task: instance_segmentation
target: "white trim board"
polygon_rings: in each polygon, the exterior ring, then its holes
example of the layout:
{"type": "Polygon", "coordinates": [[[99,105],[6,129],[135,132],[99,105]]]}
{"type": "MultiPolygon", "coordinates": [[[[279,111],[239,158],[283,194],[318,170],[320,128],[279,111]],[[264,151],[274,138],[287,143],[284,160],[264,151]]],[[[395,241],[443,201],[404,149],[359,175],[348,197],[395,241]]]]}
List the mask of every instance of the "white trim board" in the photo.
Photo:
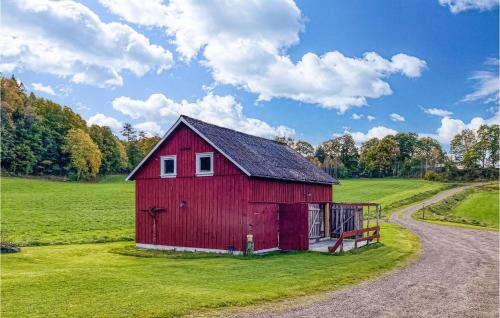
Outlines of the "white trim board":
{"type": "MultiPolygon", "coordinates": [[[[198,252],[211,253],[226,254],[230,254],[230,251],[221,249],[198,248],[192,247],[169,246],[165,245],[148,244],[142,243],[136,243],[137,247],[146,249],[163,250],[167,251],[188,252],[198,252]]],[[[255,251],[254,250],[254,254],[263,254],[281,250],[277,247],[273,247],[275,248],[263,249],[255,251]]],[[[243,255],[243,252],[239,251],[233,251],[232,254],[237,255],[243,255]]]]}
{"type": "MultiPolygon", "coordinates": [[[[211,253],[226,254],[230,254],[230,250],[216,249],[202,248],[188,247],[172,246],[162,245],[148,244],[140,243],[136,243],[136,246],[140,248],[148,249],[163,250],[169,251],[188,252],[198,252],[211,253]]],[[[240,251],[233,251],[232,254],[237,255],[241,255],[244,253],[240,251]]]]}
{"type": "Polygon", "coordinates": [[[223,155],[240,169],[249,177],[252,175],[240,165],[232,158],[225,153],[209,140],[209,139],[196,129],[183,118],[181,115],[178,120],[174,124],[167,132],[164,136],[151,150],[132,171],[126,178],[125,180],[128,181],[133,177],[138,170],[149,158],[163,143],[171,134],[180,123],[183,123],[219,152],[223,155]]]}
{"type": "Polygon", "coordinates": [[[254,250],[254,254],[261,254],[277,251],[281,250],[277,247],[275,247],[273,248],[263,249],[255,251],[254,250]]]}

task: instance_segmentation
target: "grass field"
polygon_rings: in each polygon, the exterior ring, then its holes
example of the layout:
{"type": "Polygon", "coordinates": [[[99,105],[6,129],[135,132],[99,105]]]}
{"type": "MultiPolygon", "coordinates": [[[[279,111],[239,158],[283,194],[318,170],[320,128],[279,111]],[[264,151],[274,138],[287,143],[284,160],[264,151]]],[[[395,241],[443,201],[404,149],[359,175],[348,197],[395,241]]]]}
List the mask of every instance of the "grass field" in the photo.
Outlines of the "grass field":
{"type": "Polygon", "coordinates": [[[133,240],[134,208],[134,184],[131,182],[125,183],[122,176],[115,176],[98,183],[50,181],[37,179],[1,178],[2,230],[8,238],[23,245],[39,245],[98,242],[129,240],[133,240]]]}
{"type": "Polygon", "coordinates": [[[292,296],[304,295],[337,288],[370,278],[404,265],[420,251],[420,244],[416,236],[394,224],[384,224],[382,229],[383,237],[381,244],[341,255],[301,252],[248,257],[182,254],[178,253],[136,253],[130,242],[32,247],[24,248],[20,254],[2,254],[1,259],[2,296],[1,317],[90,317],[95,316],[118,317],[167,317],[183,315],[192,312],[230,306],[243,305],[292,296]]]}
{"type": "MultiPolygon", "coordinates": [[[[134,182],[124,182],[122,176],[114,176],[97,183],[87,183],[52,181],[36,179],[1,178],[2,229],[10,239],[25,246],[83,243],[90,243],[132,240],[134,236],[134,182]]],[[[385,216],[399,207],[424,199],[450,186],[449,184],[413,179],[360,179],[342,180],[340,185],[334,187],[334,201],[370,201],[382,203],[385,216]]]]}
{"type": "MultiPolygon", "coordinates": [[[[455,224],[462,227],[477,228],[486,228],[499,229],[499,184],[495,183],[476,187],[462,191],[447,199],[425,208],[425,221],[436,222],[445,225],[451,225],[455,224]]],[[[424,216],[421,209],[414,214],[414,218],[422,220],[424,216]]]]}
{"type": "Polygon", "coordinates": [[[385,217],[397,209],[425,199],[431,197],[439,192],[455,186],[456,184],[427,181],[420,179],[407,179],[386,178],[382,179],[353,179],[341,180],[340,185],[334,186],[334,201],[339,202],[377,202],[382,204],[382,215],[385,217]]]}
{"type": "MultiPolygon", "coordinates": [[[[32,246],[23,248],[22,253],[1,255],[1,311],[2,317],[26,317],[67,316],[78,317],[99,316],[120,317],[175,316],[223,307],[242,305],[335,289],[377,276],[404,265],[420,252],[420,243],[415,235],[394,224],[383,223],[381,244],[342,255],[333,255],[303,252],[247,257],[173,253],[141,252],[136,250],[131,242],[108,242],[133,239],[134,184],[118,176],[96,183],[81,183],[11,178],[1,178],[2,227],[14,241],[32,246]],[[106,242],[98,244],[73,244],[106,242]]],[[[359,179],[342,181],[341,185],[335,187],[335,201],[368,201],[381,202],[386,212],[428,197],[451,185],[417,180],[393,179],[359,179]]]]}

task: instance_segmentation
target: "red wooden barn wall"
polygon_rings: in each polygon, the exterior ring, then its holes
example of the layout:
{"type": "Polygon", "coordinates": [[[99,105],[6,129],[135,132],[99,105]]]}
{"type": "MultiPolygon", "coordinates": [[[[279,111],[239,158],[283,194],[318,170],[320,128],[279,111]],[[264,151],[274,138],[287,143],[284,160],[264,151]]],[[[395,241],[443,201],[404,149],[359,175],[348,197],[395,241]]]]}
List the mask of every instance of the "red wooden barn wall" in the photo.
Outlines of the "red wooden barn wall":
{"type": "Polygon", "coordinates": [[[246,234],[254,234],[254,249],[258,250],[278,247],[278,235],[279,229],[278,218],[279,204],[301,202],[322,203],[331,202],[332,198],[331,185],[292,182],[257,178],[249,178],[219,152],[182,123],[136,174],[136,242],[140,243],[173,246],[218,249],[226,249],[231,245],[242,252],[246,247],[246,234]],[[199,177],[195,175],[195,154],[201,152],[214,152],[214,176],[199,177]],[[177,155],[177,176],[173,178],[160,178],[160,156],[177,155]],[[153,220],[145,210],[152,207],[166,208],[158,215],[157,228],[157,241],[153,243],[153,220]],[[181,208],[181,201],[185,201],[186,205],[181,208]]]}
{"type": "Polygon", "coordinates": [[[230,244],[239,250],[244,250],[246,243],[247,226],[246,221],[246,215],[248,207],[248,178],[239,169],[196,134],[185,126],[181,124],[170,136],[166,142],[154,153],[152,157],[140,170],[136,176],[136,243],[154,244],[152,235],[153,221],[149,214],[140,210],[155,207],[165,208],[167,210],[160,213],[158,217],[156,244],[161,245],[218,249],[227,249],[230,244]],[[214,176],[196,177],[195,172],[195,155],[199,152],[214,152],[214,176]],[[177,155],[177,178],[160,178],[160,158],[164,155],[177,155]],[[179,206],[181,201],[187,202],[184,207],[179,206]]]}
{"type": "MultiPolygon", "coordinates": [[[[249,194],[251,209],[249,216],[254,238],[254,244],[255,250],[266,249],[278,247],[278,235],[281,241],[281,218],[278,225],[278,213],[280,209],[280,204],[284,204],[301,202],[320,203],[327,203],[332,201],[332,189],[331,185],[304,183],[255,178],[249,178],[250,194],[249,194]]],[[[306,209],[301,219],[298,215],[293,217],[294,222],[302,222],[305,216],[305,225],[307,228],[307,211],[306,209]]],[[[300,227],[300,223],[295,226],[300,227]]]]}

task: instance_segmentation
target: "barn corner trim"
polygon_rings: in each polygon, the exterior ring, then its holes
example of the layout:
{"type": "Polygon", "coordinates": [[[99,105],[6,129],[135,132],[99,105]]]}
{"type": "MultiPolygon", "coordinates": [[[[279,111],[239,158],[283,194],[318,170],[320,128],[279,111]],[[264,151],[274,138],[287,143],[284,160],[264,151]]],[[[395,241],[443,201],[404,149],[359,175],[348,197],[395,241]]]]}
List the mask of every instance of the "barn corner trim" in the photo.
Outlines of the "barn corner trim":
{"type": "Polygon", "coordinates": [[[125,179],[125,181],[133,180],[134,176],[143,165],[145,163],[146,163],[153,154],[163,143],[172,133],[177,127],[179,124],[183,123],[198,135],[205,141],[213,147],[223,155],[235,165],[249,177],[252,175],[233,159],[218,147],[199,131],[194,127],[190,123],[183,118],[185,117],[181,115],[171,128],[167,132],[164,136],[151,150],[132,171],[125,179]]]}

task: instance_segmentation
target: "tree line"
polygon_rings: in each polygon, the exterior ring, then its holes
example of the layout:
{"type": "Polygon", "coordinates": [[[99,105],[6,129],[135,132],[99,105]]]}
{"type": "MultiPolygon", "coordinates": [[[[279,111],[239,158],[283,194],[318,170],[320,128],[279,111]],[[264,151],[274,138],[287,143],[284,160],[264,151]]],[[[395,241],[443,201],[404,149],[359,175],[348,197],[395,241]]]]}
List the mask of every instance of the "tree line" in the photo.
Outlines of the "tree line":
{"type": "MultiPolygon", "coordinates": [[[[59,176],[74,179],[92,179],[100,176],[130,172],[161,138],[157,136],[149,137],[142,131],[137,131],[130,123],[125,123],[121,132],[121,138],[113,134],[110,128],[96,125],[88,126],[85,120],[66,106],[62,106],[50,100],[38,97],[34,93],[27,94],[23,84],[14,78],[0,77],[1,85],[1,175],[18,175],[59,176]]],[[[371,138],[358,147],[351,135],[347,133],[323,142],[316,147],[305,141],[284,137],[276,137],[277,140],[288,145],[330,174],[340,178],[397,176],[402,177],[419,177],[434,180],[451,180],[489,178],[498,178],[499,146],[499,125],[482,125],[477,131],[466,129],[455,136],[451,142],[449,154],[445,152],[438,141],[429,137],[420,137],[414,132],[402,132],[380,138],[371,138]]]]}
{"type": "Polygon", "coordinates": [[[315,148],[308,142],[287,137],[276,137],[277,141],[284,143],[297,151],[331,175],[341,178],[364,177],[385,177],[389,176],[406,177],[418,177],[433,180],[458,180],[491,179],[498,178],[498,173],[500,132],[499,125],[483,125],[476,131],[469,129],[463,130],[452,139],[450,146],[450,153],[445,152],[438,141],[429,137],[419,137],[415,132],[401,132],[381,138],[371,138],[358,147],[350,134],[345,134],[323,142],[315,148]]]}
{"type": "Polygon", "coordinates": [[[144,132],[135,130],[130,124],[125,124],[122,132],[125,139],[121,139],[114,135],[110,128],[96,125],[88,126],[85,120],[79,115],[66,106],[62,106],[50,100],[38,97],[34,93],[27,94],[23,84],[13,77],[11,78],[0,77],[1,85],[1,168],[2,175],[27,175],[68,177],[75,180],[84,179],[92,179],[98,176],[130,172],[160,138],[158,137],[147,137],[144,132]]]}

